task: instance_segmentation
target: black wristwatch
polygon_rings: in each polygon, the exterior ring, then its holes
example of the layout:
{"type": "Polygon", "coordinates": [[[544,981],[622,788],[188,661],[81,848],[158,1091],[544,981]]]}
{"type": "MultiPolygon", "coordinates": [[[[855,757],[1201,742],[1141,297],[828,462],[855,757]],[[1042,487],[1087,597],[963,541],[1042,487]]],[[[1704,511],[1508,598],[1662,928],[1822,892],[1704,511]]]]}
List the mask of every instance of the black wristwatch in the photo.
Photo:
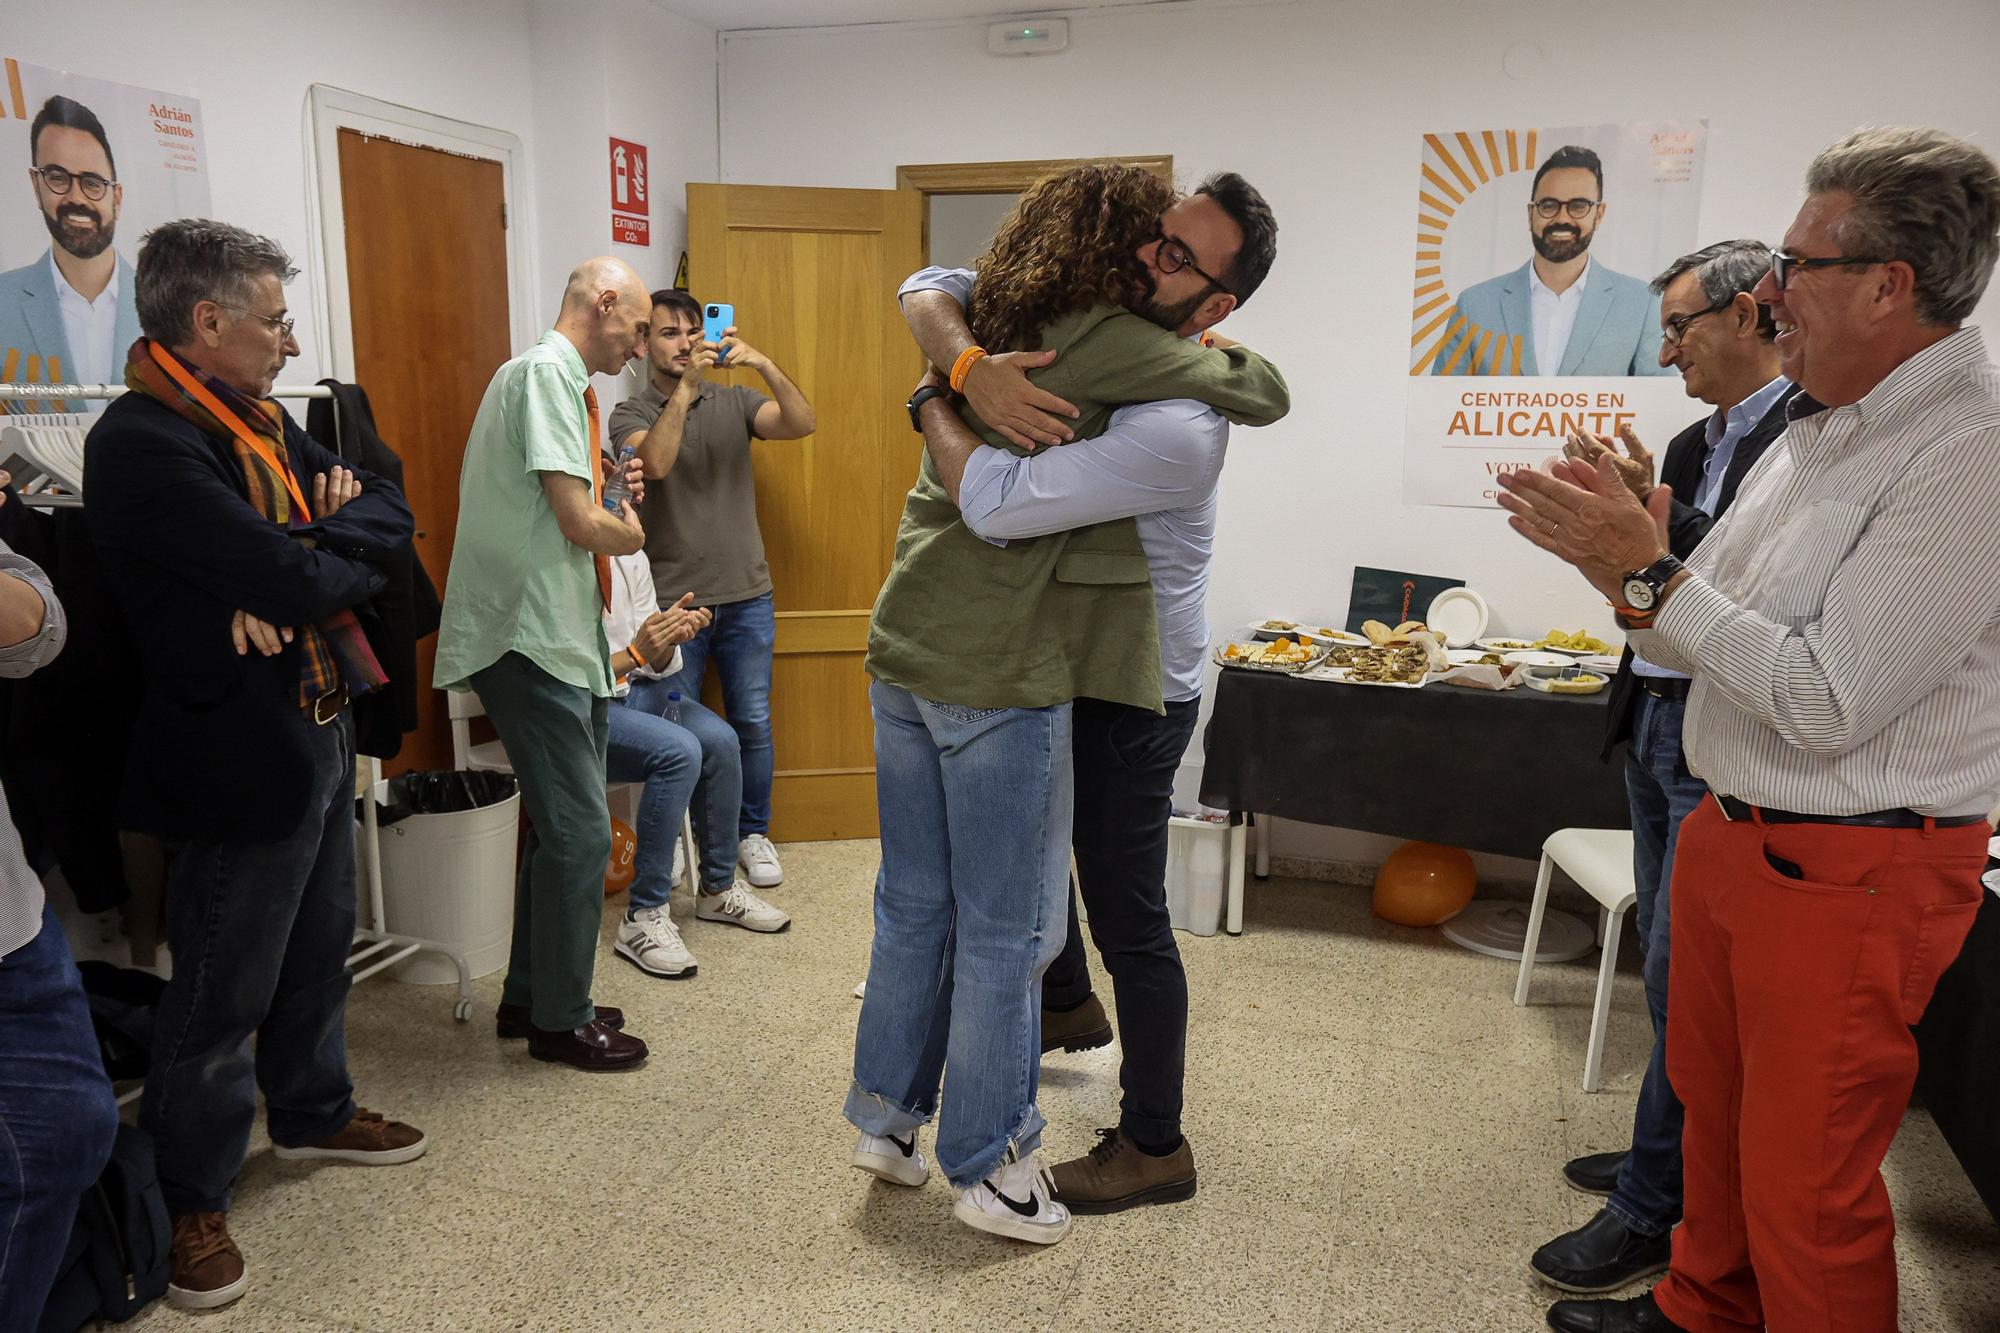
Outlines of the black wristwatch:
{"type": "Polygon", "coordinates": [[[1623,577],[1623,592],[1626,604],[1632,610],[1641,613],[1650,613],[1657,607],[1666,583],[1684,567],[1678,558],[1669,553],[1643,569],[1625,573],[1623,577]]]}
{"type": "Polygon", "coordinates": [[[922,427],[919,413],[923,404],[932,399],[947,396],[950,392],[948,388],[935,385],[926,385],[919,388],[908,401],[907,406],[913,430],[922,433],[922,427]]]}

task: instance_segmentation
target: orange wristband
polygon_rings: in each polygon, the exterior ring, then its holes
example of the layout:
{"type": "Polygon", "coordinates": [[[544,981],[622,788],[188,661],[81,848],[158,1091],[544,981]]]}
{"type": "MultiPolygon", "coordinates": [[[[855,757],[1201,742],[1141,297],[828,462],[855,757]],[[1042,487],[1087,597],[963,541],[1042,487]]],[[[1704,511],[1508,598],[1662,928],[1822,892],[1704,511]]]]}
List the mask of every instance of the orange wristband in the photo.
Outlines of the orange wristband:
{"type": "Polygon", "coordinates": [[[645,666],[651,665],[638,647],[636,640],[628,645],[626,651],[638,665],[645,666]]]}
{"type": "Polygon", "coordinates": [[[950,387],[954,393],[961,393],[968,373],[972,365],[979,359],[989,355],[984,348],[973,346],[963,351],[954,363],[949,376],[950,387]]]}

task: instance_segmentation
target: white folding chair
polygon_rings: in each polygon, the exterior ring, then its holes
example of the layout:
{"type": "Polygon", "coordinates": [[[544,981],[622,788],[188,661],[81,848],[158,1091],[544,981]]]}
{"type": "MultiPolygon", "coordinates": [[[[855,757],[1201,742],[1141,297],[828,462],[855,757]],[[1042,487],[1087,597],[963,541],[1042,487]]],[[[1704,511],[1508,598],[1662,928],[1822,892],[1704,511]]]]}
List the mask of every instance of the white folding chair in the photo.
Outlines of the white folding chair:
{"type": "Polygon", "coordinates": [[[1571,828],[1558,831],[1545,840],[1514,998],[1516,1006],[1526,1006],[1553,869],[1558,864],[1601,905],[1602,954],[1586,1057],[1583,1091],[1590,1093],[1599,1089],[1602,1051],[1624,915],[1636,904],[1632,831],[1571,828]]]}
{"type": "MultiPolygon", "coordinates": [[[[476,744],[471,742],[470,719],[485,715],[485,708],[474,691],[446,691],[453,743],[454,767],[461,770],[492,771],[511,774],[515,771],[500,739],[476,744]]],[[[685,811],[679,836],[682,859],[691,879],[697,872],[698,854],[689,813],[685,811]]],[[[620,792],[637,784],[607,782],[607,795],[620,792]]]]}

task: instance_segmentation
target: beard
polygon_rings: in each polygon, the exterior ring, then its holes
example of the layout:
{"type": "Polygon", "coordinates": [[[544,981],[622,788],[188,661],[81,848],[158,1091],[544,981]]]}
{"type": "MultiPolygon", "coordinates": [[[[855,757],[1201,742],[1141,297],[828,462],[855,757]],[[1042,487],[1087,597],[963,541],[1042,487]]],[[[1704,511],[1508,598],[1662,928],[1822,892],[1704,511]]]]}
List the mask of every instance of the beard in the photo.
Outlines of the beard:
{"type": "Polygon", "coordinates": [[[1533,246],[1538,255],[1553,263],[1561,263],[1576,259],[1588,250],[1593,234],[1572,228],[1572,234],[1558,239],[1551,239],[1549,233],[1556,230],[1556,225],[1532,235],[1533,246]]]}
{"type": "Polygon", "coordinates": [[[1202,291],[1184,301],[1170,304],[1151,297],[1136,307],[1138,313],[1158,326],[1171,332],[1179,329],[1193,316],[1210,295],[1210,291],[1202,291]]]}
{"type": "Polygon", "coordinates": [[[111,246],[115,233],[115,217],[110,220],[101,219],[93,210],[71,205],[57,208],[55,213],[44,212],[45,224],[54,243],[77,259],[91,259],[100,255],[111,246]],[[82,230],[80,224],[88,224],[88,230],[82,230]]]}

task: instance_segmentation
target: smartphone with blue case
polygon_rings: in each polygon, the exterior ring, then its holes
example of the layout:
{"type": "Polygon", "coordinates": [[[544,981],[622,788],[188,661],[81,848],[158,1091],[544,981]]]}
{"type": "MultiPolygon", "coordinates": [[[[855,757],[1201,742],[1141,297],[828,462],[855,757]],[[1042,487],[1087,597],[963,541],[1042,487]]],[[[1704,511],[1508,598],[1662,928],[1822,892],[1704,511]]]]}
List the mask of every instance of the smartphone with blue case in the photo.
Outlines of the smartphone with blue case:
{"type": "MultiPolygon", "coordinates": [[[[709,303],[704,305],[703,340],[713,344],[720,344],[727,330],[735,325],[734,305],[726,303],[709,303]]],[[[718,366],[726,362],[726,353],[718,355],[718,366]]]]}

